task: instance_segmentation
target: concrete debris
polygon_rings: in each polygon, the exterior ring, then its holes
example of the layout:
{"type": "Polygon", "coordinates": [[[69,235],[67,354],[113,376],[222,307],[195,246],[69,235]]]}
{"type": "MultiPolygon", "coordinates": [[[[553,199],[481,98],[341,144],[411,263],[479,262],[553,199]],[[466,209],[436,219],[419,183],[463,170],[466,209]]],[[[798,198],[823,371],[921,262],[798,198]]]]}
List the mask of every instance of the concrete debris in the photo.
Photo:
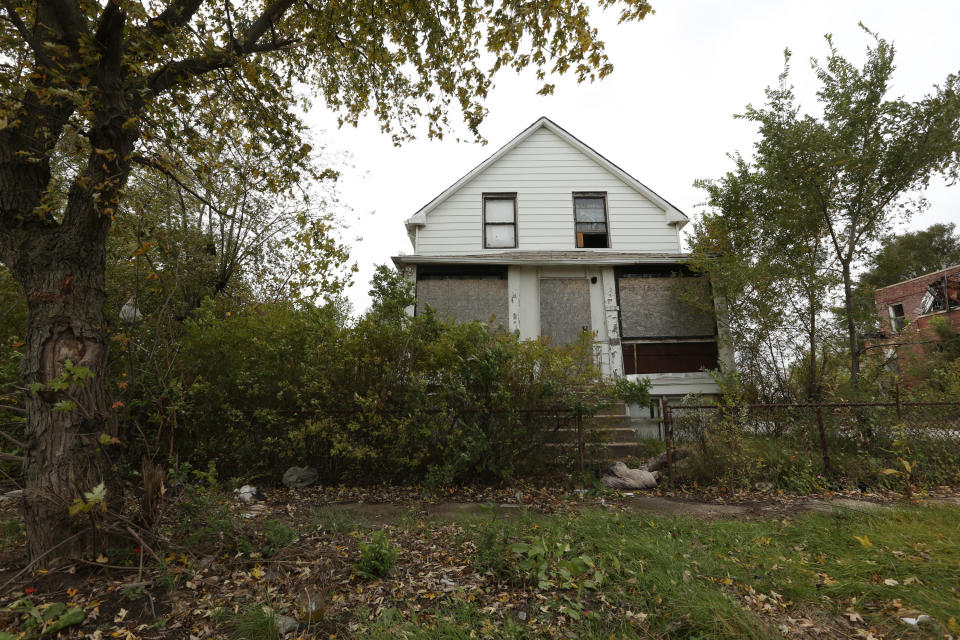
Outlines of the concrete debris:
{"type": "Polygon", "coordinates": [[[290,616],[282,615],[277,615],[275,619],[277,631],[280,635],[285,635],[299,629],[299,624],[298,620],[290,616]]]}
{"type": "Polygon", "coordinates": [[[240,501],[247,503],[260,500],[264,500],[265,496],[259,492],[255,486],[251,485],[245,485],[239,489],[235,489],[234,492],[240,501]]]}
{"type": "Polygon", "coordinates": [[[915,618],[911,617],[902,617],[901,620],[902,621],[909,626],[914,627],[918,627],[919,624],[924,623],[931,621],[931,617],[925,614],[922,614],[915,618]]]}
{"type": "Polygon", "coordinates": [[[287,469],[283,476],[282,481],[285,486],[289,488],[304,488],[313,484],[318,480],[318,472],[310,466],[300,467],[294,466],[287,469]]]}
{"type": "MultiPolygon", "coordinates": [[[[667,460],[667,454],[664,452],[647,460],[644,464],[639,467],[641,469],[653,472],[654,471],[663,471],[668,467],[667,460]]],[[[689,451],[685,449],[675,449],[673,453],[673,460],[674,464],[689,455],[689,451]]]]}
{"type": "Polygon", "coordinates": [[[660,472],[656,471],[651,472],[645,469],[631,469],[623,463],[618,461],[610,469],[612,475],[603,476],[600,481],[605,487],[617,489],[647,489],[656,487],[660,472]]]}

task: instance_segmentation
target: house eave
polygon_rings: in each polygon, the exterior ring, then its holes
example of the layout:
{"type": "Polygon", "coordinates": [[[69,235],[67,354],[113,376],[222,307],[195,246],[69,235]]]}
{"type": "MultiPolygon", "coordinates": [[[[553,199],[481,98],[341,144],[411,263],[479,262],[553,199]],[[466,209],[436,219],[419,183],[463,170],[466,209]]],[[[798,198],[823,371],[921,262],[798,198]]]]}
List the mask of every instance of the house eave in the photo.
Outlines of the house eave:
{"type": "Polygon", "coordinates": [[[673,264],[686,262],[690,258],[690,254],[676,253],[646,253],[591,250],[583,251],[522,251],[494,252],[475,254],[403,255],[391,257],[397,267],[413,265],[448,264],[477,264],[575,266],[580,265],[631,265],[654,264],[673,264]]]}

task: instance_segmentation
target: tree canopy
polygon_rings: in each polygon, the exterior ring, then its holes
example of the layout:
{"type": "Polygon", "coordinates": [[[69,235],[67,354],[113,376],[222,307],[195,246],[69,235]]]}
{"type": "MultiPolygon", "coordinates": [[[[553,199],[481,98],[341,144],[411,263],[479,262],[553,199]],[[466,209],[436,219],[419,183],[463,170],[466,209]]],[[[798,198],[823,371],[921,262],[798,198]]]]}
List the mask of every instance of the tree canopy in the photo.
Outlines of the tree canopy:
{"type": "MultiPolygon", "coordinates": [[[[758,258],[759,265],[770,268],[790,251],[818,249],[819,268],[806,270],[798,260],[795,274],[772,275],[777,286],[762,295],[785,289],[784,284],[799,276],[808,294],[827,283],[821,279],[828,269],[836,274],[840,286],[827,288],[842,302],[841,323],[846,334],[850,387],[856,391],[860,373],[859,336],[854,298],[855,268],[864,262],[893,226],[925,206],[922,194],[932,176],[943,175],[955,181],[960,171],[960,76],[953,73],[917,102],[889,96],[895,53],[893,45],[863,27],[872,41],[861,68],[843,57],[827,35],[828,55],[823,61],[810,61],[819,83],[817,94],[819,113],[804,113],[790,84],[790,51],[778,86],[766,89],[767,102],[761,107],[749,106],[740,117],[757,124],[759,135],[752,158],[738,162],[738,170],[722,181],[701,184],[710,188],[716,218],[726,220],[742,213],[725,205],[744,179],[764,186],[765,209],[748,204],[742,212],[753,219],[756,248],[745,235],[748,256],[777,238],[784,242],[779,251],[758,258]]],[[[708,217],[694,241],[695,253],[711,252],[720,239],[712,236],[729,228],[708,217]]],[[[734,311],[738,296],[749,289],[747,279],[744,288],[729,291],[734,311]]],[[[774,314],[783,312],[783,305],[770,301],[774,314]]]]}
{"type": "MultiPolygon", "coordinates": [[[[463,1],[458,3],[280,0],[252,2],[193,0],[3,0],[0,41],[0,257],[27,297],[28,313],[22,369],[27,394],[26,516],[31,556],[47,563],[97,544],[90,532],[69,519],[64,506],[106,480],[112,466],[90,434],[116,435],[106,377],[108,345],[104,316],[106,237],[125,200],[130,174],[136,165],[188,187],[240,169],[237,158],[256,158],[257,193],[288,197],[302,180],[323,180],[325,169],[314,164],[302,113],[315,100],[338,112],[341,123],[355,124],[363,113],[372,113],[398,144],[425,126],[427,136],[441,136],[461,120],[475,137],[485,113],[483,105],[496,71],[533,69],[543,94],[552,92],[551,74],[571,73],[583,82],[603,77],[613,69],[582,0],[545,3],[463,1]],[[224,139],[239,147],[240,154],[212,153],[224,139]],[[63,379],[69,372],[83,372],[80,378],[63,379]]],[[[651,11],[645,0],[600,0],[601,8],[619,7],[622,20],[639,20],[651,11]]],[[[324,242],[323,229],[306,225],[294,243],[324,242]]],[[[218,207],[226,220],[238,221],[238,210],[218,207]]]]}

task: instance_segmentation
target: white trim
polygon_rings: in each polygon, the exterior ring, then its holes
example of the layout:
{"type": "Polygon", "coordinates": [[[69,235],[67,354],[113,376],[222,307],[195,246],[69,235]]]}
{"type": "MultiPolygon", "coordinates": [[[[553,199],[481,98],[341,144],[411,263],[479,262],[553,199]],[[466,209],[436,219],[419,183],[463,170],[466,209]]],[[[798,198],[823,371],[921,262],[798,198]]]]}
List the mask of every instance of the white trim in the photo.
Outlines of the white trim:
{"type": "Polygon", "coordinates": [[[526,129],[419,210],[405,222],[408,232],[414,227],[425,225],[427,215],[450,196],[475,177],[521,143],[540,128],[546,128],[575,148],[579,150],[651,201],[664,211],[668,225],[675,224],[679,230],[690,220],[685,214],[657,194],[561,127],[545,117],[541,117],[526,129]]]}

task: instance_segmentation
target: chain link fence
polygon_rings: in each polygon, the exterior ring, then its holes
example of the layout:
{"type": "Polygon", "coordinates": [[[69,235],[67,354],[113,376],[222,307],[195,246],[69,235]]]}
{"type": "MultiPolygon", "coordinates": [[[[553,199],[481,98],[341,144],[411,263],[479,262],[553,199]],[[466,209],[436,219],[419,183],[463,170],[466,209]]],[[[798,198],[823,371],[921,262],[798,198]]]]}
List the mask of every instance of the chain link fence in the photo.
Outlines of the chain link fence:
{"type": "Polygon", "coordinates": [[[684,403],[664,406],[665,437],[667,446],[669,476],[673,479],[677,447],[694,446],[707,447],[718,438],[753,436],[782,440],[784,444],[815,451],[822,460],[823,470],[828,474],[835,473],[833,455],[836,449],[856,447],[866,455],[876,451],[891,452],[913,443],[957,449],[960,445],[960,402],[903,402],[897,396],[890,402],[805,403],[781,404],[751,404],[737,405],[684,403]]]}

